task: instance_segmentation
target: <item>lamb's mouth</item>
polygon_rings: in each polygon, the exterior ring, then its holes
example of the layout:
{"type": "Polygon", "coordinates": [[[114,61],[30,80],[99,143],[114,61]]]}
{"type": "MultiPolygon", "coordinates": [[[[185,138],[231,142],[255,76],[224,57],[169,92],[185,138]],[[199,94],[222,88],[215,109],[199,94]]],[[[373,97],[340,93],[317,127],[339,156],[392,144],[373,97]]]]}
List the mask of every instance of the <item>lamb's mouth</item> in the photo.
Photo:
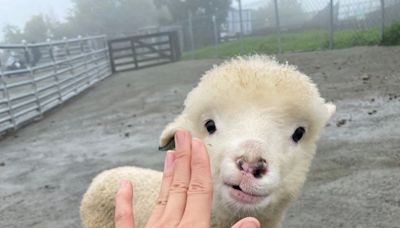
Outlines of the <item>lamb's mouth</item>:
{"type": "Polygon", "coordinates": [[[225,184],[229,189],[229,193],[230,197],[234,199],[236,201],[247,204],[257,204],[269,196],[267,195],[258,195],[251,193],[245,191],[241,189],[239,185],[233,185],[225,184]]]}

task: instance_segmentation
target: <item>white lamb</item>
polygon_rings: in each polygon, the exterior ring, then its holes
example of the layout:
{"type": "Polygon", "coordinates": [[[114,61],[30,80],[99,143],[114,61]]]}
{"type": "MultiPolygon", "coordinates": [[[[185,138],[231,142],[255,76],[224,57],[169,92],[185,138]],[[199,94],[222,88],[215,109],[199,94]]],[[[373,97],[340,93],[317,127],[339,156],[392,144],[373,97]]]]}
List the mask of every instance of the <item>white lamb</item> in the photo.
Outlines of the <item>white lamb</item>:
{"type": "MultiPolygon", "coordinates": [[[[160,137],[160,146],[168,145],[173,140],[175,129],[182,128],[189,130],[193,136],[204,140],[210,156],[214,181],[214,194],[212,218],[212,227],[229,227],[242,218],[249,216],[257,217],[262,226],[271,228],[280,227],[286,210],[298,194],[304,182],[312,159],[316,150],[316,142],[322,129],[335,111],[335,105],[324,101],[314,83],[305,75],[296,70],[293,66],[280,64],[265,55],[232,59],[218,66],[205,73],[200,82],[187,96],[183,112],[165,128],[160,137]]],[[[157,171],[134,167],[120,167],[103,172],[94,179],[83,198],[81,206],[81,217],[84,227],[114,227],[114,198],[121,179],[130,179],[135,185],[134,213],[137,227],[144,227],[158,195],[162,173],[157,171]]]]}

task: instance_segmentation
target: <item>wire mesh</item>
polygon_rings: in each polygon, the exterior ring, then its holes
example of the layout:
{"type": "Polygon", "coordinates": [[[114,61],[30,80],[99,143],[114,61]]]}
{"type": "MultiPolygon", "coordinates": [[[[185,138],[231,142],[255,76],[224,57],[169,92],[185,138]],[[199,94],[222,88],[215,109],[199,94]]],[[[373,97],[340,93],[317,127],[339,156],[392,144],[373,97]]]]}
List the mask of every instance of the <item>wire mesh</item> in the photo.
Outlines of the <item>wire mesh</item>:
{"type": "Polygon", "coordinates": [[[234,1],[228,12],[222,12],[211,15],[198,16],[188,11],[186,19],[176,23],[181,31],[183,43],[184,57],[193,58],[228,57],[241,54],[252,54],[257,53],[274,54],[282,52],[297,52],[321,50],[332,48],[344,48],[363,45],[377,45],[381,43],[385,29],[393,23],[400,21],[400,1],[395,0],[272,0],[259,0],[243,5],[240,12],[238,5],[238,1],[234,1]],[[212,18],[217,18],[215,23],[212,18]]]}

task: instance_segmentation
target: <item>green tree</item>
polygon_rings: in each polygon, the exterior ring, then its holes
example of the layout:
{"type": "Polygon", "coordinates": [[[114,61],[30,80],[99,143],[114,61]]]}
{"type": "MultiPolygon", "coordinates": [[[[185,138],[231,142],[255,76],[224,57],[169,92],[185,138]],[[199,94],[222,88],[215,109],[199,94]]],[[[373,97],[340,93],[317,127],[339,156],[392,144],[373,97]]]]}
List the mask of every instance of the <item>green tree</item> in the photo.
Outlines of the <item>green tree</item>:
{"type": "Polygon", "coordinates": [[[210,17],[211,15],[215,15],[218,23],[220,24],[224,22],[226,18],[228,10],[231,4],[231,0],[154,0],[157,6],[160,7],[164,6],[168,9],[171,14],[172,18],[174,22],[179,22],[185,20],[187,20],[188,16],[188,12],[191,11],[193,17],[210,17]]]}
{"type": "MultiPolygon", "coordinates": [[[[192,15],[193,29],[195,42],[198,47],[205,45],[211,44],[214,40],[212,16],[215,16],[218,29],[225,21],[227,16],[228,10],[231,4],[231,0],[154,0],[154,1],[158,7],[166,7],[170,13],[172,18],[172,22],[180,24],[183,26],[186,34],[185,37],[188,37],[188,18],[190,13],[192,15]]],[[[188,42],[186,39],[186,47],[188,42]]]]}
{"type": "Polygon", "coordinates": [[[25,23],[24,30],[24,35],[25,39],[29,42],[33,42],[44,41],[49,37],[51,33],[51,29],[50,25],[46,20],[44,16],[45,15],[39,14],[41,15],[36,15],[31,17],[30,20],[25,23]]]}
{"type": "Polygon", "coordinates": [[[24,39],[24,35],[22,31],[16,26],[11,25],[7,25],[3,28],[4,40],[7,43],[19,43],[24,39]]]}
{"type": "Polygon", "coordinates": [[[128,35],[133,33],[138,29],[145,26],[153,26],[158,24],[157,16],[158,12],[156,8],[152,2],[147,0],[104,0],[100,1],[92,0],[73,0],[74,7],[73,7],[71,15],[68,20],[72,28],[71,29],[82,35],[106,34],[112,37],[128,35]]]}
{"type": "MultiPolygon", "coordinates": [[[[289,27],[300,24],[303,21],[307,19],[307,14],[305,13],[299,0],[278,0],[278,7],[280,19],[280,24],[283,28],[285,27],[289,27]]],[[[253,12],[253,28],[257,29],[269,27],[275,27],[276,25],[275,7],[273,1],[270,1],[268,5],[264,7],[261,7],[253,12]]]]}
{"type": "Polygon", "coordinates": [[[52,24],[45,16],[40,14],[41,15],[36,15],[31,17],[24,25],[24,29],[22,30],[17,27],[12,25],[8,25],[2,30],[5,35],[5,42],[10,43],[19,43],[23,40],[26,40],[28,42],[40,42],[44,41],[52,35],[52,24]]]}

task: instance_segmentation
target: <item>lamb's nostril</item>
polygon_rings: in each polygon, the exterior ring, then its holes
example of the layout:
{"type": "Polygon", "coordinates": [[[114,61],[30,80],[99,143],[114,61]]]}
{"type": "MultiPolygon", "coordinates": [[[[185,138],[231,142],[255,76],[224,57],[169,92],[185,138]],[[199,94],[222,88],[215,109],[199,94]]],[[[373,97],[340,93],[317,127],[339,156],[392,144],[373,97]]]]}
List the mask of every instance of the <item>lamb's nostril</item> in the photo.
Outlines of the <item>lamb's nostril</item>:
{"type": "Polygon", "coordinates": [[[239,159],[237,162],[237,167],[238,165],[239,170],[243,170],[243,167],[244,163],[243,159],[239,159]]]}
{"type": "Polygon", "coordinates": [[[237,160],[236,161],[237,165],[239,170],[244,172],[245,173],[250,173],[256,178],[260,178],[267,173],[267,164],[266,160],[261,158],[259,159],[255,162],[249,162],[245,160],[242,157],[237,160]]]}
{"type": "Polygon", "coordinates": [[[252,172],[254,177],[256,178],[260,178],[264,175],[266,174],[267,170],[267,164],[265,160],[264,159],[260,159],[256,164],[256,165],[253,170],[253,172],[252,172]]]}

